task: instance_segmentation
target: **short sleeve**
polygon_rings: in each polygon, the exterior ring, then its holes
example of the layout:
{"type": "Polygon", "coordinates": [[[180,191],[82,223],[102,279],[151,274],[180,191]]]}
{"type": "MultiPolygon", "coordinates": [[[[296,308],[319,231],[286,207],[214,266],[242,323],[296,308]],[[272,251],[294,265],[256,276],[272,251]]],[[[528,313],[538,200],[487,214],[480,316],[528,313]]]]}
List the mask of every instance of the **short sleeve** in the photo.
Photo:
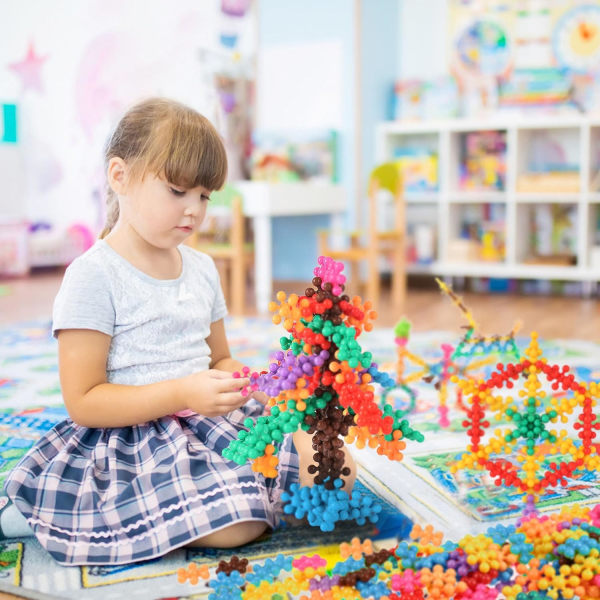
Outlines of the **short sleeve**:
{"type": "Polygon", "coordinates": [[[58,331],[62,329],[87,329],[96,330],[112,336],[114,332],[115,318],[115,310],[111,291],[110,280],[105,268],[95,260],[86,260],[82,257],[72,263],[67,269],[62,283],[54,302],[52,331],[55,338],[58,331]]]}
{"type": "Polygon", "coordinates": [[[226,316],[228,312],[222,288],[218,271],[213,260],[211,258],[212,275],[211,280],[213,281],[214,299],[211,315],[211,322],[215,322],[218,321],[226,316]]]}

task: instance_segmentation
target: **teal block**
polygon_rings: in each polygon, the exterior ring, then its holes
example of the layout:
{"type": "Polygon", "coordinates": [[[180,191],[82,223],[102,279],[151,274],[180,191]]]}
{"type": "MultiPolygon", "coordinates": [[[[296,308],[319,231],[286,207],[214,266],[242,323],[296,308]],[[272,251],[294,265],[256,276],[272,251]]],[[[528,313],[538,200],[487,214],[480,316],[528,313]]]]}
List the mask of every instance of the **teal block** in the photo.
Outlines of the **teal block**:
{"type": "Polygon", "coordinates": [[[1,142],[6,143],[17,143],[17,106],[14,104],[2,104],[3,120],[3,134],[1,142]]]}

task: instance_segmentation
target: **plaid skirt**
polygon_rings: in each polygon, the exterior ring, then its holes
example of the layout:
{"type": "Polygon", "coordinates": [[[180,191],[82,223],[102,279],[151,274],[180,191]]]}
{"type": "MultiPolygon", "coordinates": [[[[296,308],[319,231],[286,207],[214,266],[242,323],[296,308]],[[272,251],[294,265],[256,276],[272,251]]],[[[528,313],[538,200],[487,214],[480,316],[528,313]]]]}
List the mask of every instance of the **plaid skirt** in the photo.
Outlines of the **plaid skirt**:
{"type": "Polygon", "coordinates": [[[278,452],[280,462],[278,478],[268,479],[253,471],[249,462],[241,466],[222,458],[222,451],[243,427],[243,419],[260,415],[263,407],[254,400],[224,417],[166,417],[140,425],[120,428],[92,429],[76,425],[69,419],[58,424],[41,439],[10,473],[5,484],[5,492],[27,519],[39,541],[58,562],[65,565],[120,564],[153,558],[234,523],[252,520],[264,521],[274,528],[282,515],[280,493],[298,478],[298,461],[291,435],[287,435],[278,452]]]}

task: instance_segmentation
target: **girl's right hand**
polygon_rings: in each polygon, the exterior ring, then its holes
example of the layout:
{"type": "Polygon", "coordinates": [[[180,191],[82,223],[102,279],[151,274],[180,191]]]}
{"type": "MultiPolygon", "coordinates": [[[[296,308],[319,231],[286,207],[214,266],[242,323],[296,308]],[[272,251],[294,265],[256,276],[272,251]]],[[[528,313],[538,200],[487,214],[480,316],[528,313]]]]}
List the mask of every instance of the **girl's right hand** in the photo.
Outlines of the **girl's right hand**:
{"type": "Polygon", "coordinates": [[[213,369],[195,373],[181,379],[180,394],[187,408],[203,416],[211,417],[225,415],[248,402],[248,396],[242,395],[241,390],[250,383],[249,378],[234,378],[230,372],[213,369]]]}

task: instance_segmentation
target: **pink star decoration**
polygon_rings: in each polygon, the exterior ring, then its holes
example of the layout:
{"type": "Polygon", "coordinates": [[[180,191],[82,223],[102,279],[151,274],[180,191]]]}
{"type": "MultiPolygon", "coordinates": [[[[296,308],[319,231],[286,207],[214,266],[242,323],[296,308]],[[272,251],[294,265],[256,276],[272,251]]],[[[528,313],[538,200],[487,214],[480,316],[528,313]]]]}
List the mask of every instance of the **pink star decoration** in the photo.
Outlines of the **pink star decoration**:
{"type": "Polygon", "coordinates": [[[29,43],[28,49],[26,57],[19,62],[9,64],[8,67],[18,75],[21,79],[23,92],[29,89],[35,90],[41,93],[43,89],[41,77],[41,67],[48,56],[40,56],[36,55],[33,45],[33,43],[29,43]]]}

